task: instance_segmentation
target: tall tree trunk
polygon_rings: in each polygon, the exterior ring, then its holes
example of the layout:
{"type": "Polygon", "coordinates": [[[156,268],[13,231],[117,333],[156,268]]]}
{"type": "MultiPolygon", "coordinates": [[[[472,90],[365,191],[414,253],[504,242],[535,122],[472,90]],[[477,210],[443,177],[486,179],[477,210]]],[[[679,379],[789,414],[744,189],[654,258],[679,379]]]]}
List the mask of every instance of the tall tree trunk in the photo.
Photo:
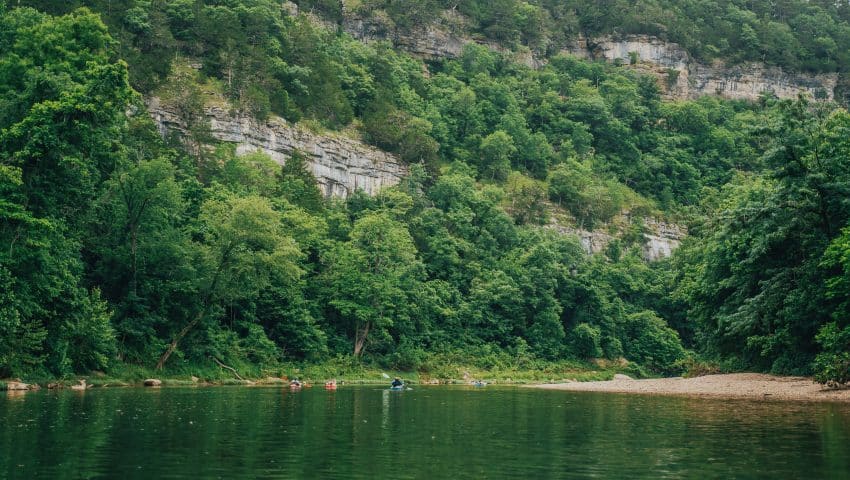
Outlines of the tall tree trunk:
{"type": "Polygon", "coordinates": [[[356,330],[356,335],[354,349],[354,356],[359,357],[362,353],[364,348],[365,342],[369,332],[370,328],[370,324],[368,321],[364,326],[362,330],[360,329],[356,330]]]}

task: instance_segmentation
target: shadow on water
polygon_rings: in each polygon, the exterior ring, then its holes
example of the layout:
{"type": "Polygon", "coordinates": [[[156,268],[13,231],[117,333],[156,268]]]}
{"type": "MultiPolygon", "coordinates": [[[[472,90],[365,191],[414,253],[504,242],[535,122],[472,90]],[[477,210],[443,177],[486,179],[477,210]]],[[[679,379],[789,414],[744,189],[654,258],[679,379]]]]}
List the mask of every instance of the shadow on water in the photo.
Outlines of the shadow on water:
{"type": "Polygon", "coordinates": [[[344,387],[331,392],[316,388],[293,392],[286,388],[219,388],[126,389],[52,392],[44,391],[0,398],[0,478],[394,478],[745,478],[850,478],[850,405],[753,402],[545,391],[519,388],[422,387],[402,393],[371,387],[344,387]]]}

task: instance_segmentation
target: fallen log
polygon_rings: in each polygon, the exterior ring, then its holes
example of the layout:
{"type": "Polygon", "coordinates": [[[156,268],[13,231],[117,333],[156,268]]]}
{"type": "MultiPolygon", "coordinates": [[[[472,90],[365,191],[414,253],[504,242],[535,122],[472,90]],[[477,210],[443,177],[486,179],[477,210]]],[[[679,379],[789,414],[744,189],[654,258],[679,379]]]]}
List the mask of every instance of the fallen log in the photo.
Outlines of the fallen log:
{"type": "Polygon", "coordinates": [[[245,379],[239,375],[237,371],[232,367],[228,366],[224,364],[215,357],[211,356],[212,359],[221,367],[226,369],[230,371],[240,380],[246,381],[245,380],[245,379]]]}

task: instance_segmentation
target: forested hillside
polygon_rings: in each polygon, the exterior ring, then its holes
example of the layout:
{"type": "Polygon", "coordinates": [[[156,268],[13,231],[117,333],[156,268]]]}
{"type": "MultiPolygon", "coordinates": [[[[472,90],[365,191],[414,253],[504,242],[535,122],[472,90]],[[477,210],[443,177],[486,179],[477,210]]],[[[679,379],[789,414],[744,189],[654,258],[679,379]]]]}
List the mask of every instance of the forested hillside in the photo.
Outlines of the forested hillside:
{"type": "MultiPolygon", "coordinates": [[[[65,3],[26,1],[0,9],[0,375],[62,375],[134,365],[184,371],[216,360],[250,369],[272,368],[284,361],[317,362],[344,355],[400,369],[426,369],[449,358],[486,367],[509,361],[546,362],[625,357],[650,373],[677,373],[695,359],[721,363],[725,367],[821,374],[823,380],[847,381],[850,334],[846,314],[850,269],[848,113],[835,105],[807,100],[734,103],[708,97],[686,102],[662,103],[656,79],[619,68],[555,54],[544,68],[528,69],[485,47],[468,46],[460,58],[424,63],[384,44],[363,44],[270,1],[94,1],[65,3]],[[227,144],[215,145],[204,129],[204,106],[212,94],[226,98],[235,113],[260,119],[276,115],[327,134],[354,136],[392,153],[410,166],[410,177],[373,197],[358,192],[343,201],[323,198],[299,154],[280,167],[261,153],[239,156],[227,144]],[[644,216],[667,216],[690,224],[692,237],[673,259],[648,264],[640,257],[644,216]],[[574,238],[544,227],[553,215],[585,228],[600,228],[625,211],[631,221],[626,232],[600,255],[587,256],[574,238]],[[177,106],[191,127],[195,145],[161,138],[144,111],[143,95],[163,97],[177,106]]],[[[605,31],[614,25],[591,22],[593,6],[572,7],[574,20],[554,6],[507,2],[454,4],[486,34],[527,42],[516,12],[539,13],[549,36],[556,26],[571,35],[573,24],[605,31]],[[492,18],[509,18],[510,32],[500,32],[492,18]]],[[[783,26],[822,11],[831,23],[818,22],[825,38],[843,46],[847,28],[841,8],[787,6],[783,26]]],[[[717,38],[698,36],[706,55],[752,57],[732,36],[717,38]]],[[[385,10],[397,24],[416,21],[417,10],[364,2],[357,8],[385,10]]],[[[686,17],[701,25],[694,11],[677,7],[656,24],[671,31],[686,17]]],[[[817,70],[843,69],[840,54],[830,63],[786,65],[817,70]]],[[[642,30],[650,16],[641,23],[623,18],[622,29],[642,30]]],[[[336,3],[311,5],[332,19],[336,3]]],[[[755,14],[753,26],[772,13],[755,14]]]]}
{"type": "Polygon", "coordinates": [[[456,19],[454,28],[467,31],[510,48],[524,46],[544,55],[556,54],[566,43],[580,36],[621,35],[637,34],[653,36],[682,45],[694,56],[704,61],[718,59],[730,62],[757,61],[790,69],[818,72],[847,71],[850,65],[850,6],[842,2],[793,0],[776,2],[768,1],[713,0],[709,1],[647,0],[636,1],[614,0],[585,1],[581,0],[494,0],[427,0],[416,2],[397,0],[301,0],[294,3],[333,21],[341,22],[346,13],[372,19],[390,31],[411,30],[440,19],[439,12],[448,12],[456,19]]]}

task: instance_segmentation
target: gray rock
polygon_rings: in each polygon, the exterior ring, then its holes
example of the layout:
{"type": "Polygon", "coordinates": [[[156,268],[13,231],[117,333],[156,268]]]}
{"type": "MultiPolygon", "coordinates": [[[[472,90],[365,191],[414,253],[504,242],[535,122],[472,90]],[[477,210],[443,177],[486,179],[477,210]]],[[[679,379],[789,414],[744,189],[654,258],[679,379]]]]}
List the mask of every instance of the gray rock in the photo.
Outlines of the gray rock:
{"type": "MultiPolygon", "coordinates": [[[[665,222],[649,217],[645,217],[641,219],[647,231],[644,236],[643,253],[644,260],[655,261],[671,256],[673,251],[678,248],[681,242],[687,235],[687,229],[683,226],[665,222]]],[[[617,236],[605,231],[592,231],[572,226],[559,224],[554,217],[547,227],[567,235],[575,235],[586,253],[591,254],[601,253],[617,236]]],[[[623,216],[621,221],[629,222],[627,216],[623,216]]]]}
{"type": "Polygon", "coordinates": [[[816,94],[822,93],[832,100],[838,78],[837,74],[809,74],[788,72],[776,67],[768,67],[758,62],[731,66],[718,61],[709,65],[701,63],[690,57],[687,51],[677,44],[664,41],[655,37],[644,35],[630,35],[621,37],[604,36],[590,39],[581,38],[564,47],[562,51],[581,58],[631,64],[634,56],[637,61],[635,67],[651,67],[648,72],[660,77],[660,83],[670,98],[692,99],[704,95],[717,95],[725,98],[756,101],[763,92],[770,92],[781,98],[795,98],[800,93],[816,94]],[[668,76],[670,71],[676,72],[674,76],[668,76]]]}
{"type": "MultiPolygon", "coordinates": [[[[317,180],[324,195],[344,198],[359,189],[373,196],[383,187],[397,184],[408,172],[408,168],[392,155],[358,141],[340,136],[317,134],[277,118],[261,121],[229,112],[220,107],[213,106],[205,109],[212,137],[219,141],[235,143],[238,155],[260,151],[268,155],[276,162],[283,165],[294,152],[298,151],[306,155],[308,166],[317,180]]],[[[174,109],[161,103],[158,98],[149,98],[147,102],[149,112],[163,137],[173,131],[185,135],[187,126],[174,109]]]]}

